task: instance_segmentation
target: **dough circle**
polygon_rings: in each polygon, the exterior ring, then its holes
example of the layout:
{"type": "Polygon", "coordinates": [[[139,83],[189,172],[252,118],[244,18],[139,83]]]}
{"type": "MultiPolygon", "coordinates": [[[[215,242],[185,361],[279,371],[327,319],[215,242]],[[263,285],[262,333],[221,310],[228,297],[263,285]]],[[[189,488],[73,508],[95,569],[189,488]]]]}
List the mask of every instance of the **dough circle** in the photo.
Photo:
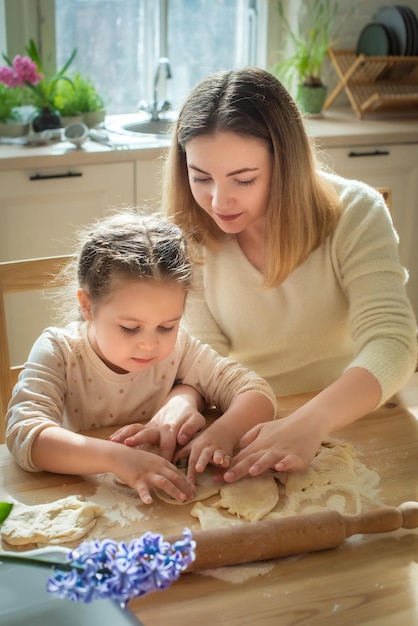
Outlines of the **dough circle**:
{"type": "Polygon", "coordinates": [[[219,508],[225,508],[231,514],[251,522],[257,521],[261,519],[271,511],[276,505],[279,499],[278,487],[275,478],[270,474],[266,474],[256,477],[245,477],[234,483],[230,483],[222,485],[220,492],[221,499],[215,506],[219,508]]]}
{"type": "Polygon", "coordinates": [[[205,500],[214,495],[218,494],[220,490],[220,485],[213,482],[213,476],[215,472],[219,472],[219,469],[214,469],[206,468],[205,472],[197,474],[196,481],[196,489],[193,498],[184,502],[178,501],[162,490],[155,489],[155,494],[163,501],[170,504],[180,505],[184,505],[205,500]]]}

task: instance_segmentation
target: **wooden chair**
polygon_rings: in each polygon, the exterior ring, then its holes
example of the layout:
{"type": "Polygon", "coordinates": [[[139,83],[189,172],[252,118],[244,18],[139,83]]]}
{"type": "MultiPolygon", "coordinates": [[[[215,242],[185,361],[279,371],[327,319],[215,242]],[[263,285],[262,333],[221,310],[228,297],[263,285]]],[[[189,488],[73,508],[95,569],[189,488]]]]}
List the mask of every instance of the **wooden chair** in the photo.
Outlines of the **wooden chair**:
{"type": "MultiPolygon", "coordinates": [[[[11,366],[9,340],[7,329],[5,306],[5,295],[26,292],[40,291],[52,287],[51,280],[71,258],[71,256],[55,256],[43,258],[5,262],[0,263],[0,443],[5,442],[5,423],[4,419],[13,388],[24,365],[11,366]]],[[[34,342],[36,337],[32,337],[34,342]]]]}
{"type": "Polygon", "coordinates": [[[377,187],[379,188],[376,188],[382,195],[389,210],[390,212],[391,210],[392,196],[392,190],[389,188],[377,187]]]}

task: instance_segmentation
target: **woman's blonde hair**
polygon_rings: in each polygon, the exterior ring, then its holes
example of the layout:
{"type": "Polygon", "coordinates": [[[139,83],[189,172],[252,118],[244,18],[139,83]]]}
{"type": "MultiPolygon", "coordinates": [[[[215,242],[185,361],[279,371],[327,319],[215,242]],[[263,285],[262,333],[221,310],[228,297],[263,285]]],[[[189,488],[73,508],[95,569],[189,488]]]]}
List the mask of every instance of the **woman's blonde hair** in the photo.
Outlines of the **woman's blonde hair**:
{"type": "Polygon", "coordinates": [[[273,162],[270,194],[266,211],[265,241],[266,245],[266,264],[263,283],[267,287],[278,285],[318,247],[334,229],[339,217],[339,200],[334,190],[318,173],[315,155],[296,104],[281,83],[270,73],[256,67],[237,70],[220,72],[207,77],[196,86],[183,104],[173,130],[173,141],[166,160],[163,184],[163,209],[198,243],[211,247],[226,236],[194,200],[189,184],[185,149],[188,142],[194,138],[219,132],[229,132],[264,140],[272,154],[273,162]]]}

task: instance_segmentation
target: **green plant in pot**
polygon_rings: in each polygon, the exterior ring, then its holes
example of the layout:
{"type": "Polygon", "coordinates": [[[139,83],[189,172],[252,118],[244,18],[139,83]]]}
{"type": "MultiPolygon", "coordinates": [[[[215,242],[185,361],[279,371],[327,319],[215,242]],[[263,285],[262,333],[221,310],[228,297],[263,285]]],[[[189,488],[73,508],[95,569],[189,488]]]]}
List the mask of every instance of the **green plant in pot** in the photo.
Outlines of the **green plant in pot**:
{"type": "Polygon", "coordinates": [[[19,136],[27,134],[29,130],[29,125],[27,112],[25,113],[25,109],[30,103],[30,98],[26,92],[25,87],[18,87],[10,88],[0,81],[0,136],[19,136]]]}
{"type": "Polygon", "coordinates": [[[72,118],[79,118],[79,121],[82,121],[82,114],[80,110],[80,106],[79,97],[73,82],[62,81],[57,85],[54,100],[54,108],[58,110],[63,120],[63,124],[65,127],[65,120],[71,118],[71,121],[76,121],[72,118]]]}
{"type": "Polygon", "coordinates": [[[293,52],[286,56],[273,67],[273,73],[291,90],[296,80],[296,100],[301,110],[306,113],[316,114],[320,113],[326,98],[327,88],[324,84],[321,75],[324,62],[328,54],[328,48],[335,43],[334,34],[335,23],[338,15],[339,4],[338,0],[310,0],[301,4],[297,19],[297,27],[293,29],[283,7],[283,1],[279,0],[277,5],[282,24],[289,37],[293,52]]]}
{"type": "Polygon", "coordinates": [[[83,114],[84,122],[89,126],[93,126],[104,120],[105,114],[105,102],[103,98],[99,93],[95,84],[90,77],[78,73],[73,76],[73,82],[78,101],[79,111],[83,114]]]}
{"type": "Polygon", "coordinates": [[[98,122],[94,119],[101,121],[104,119],[105,103],[103,98],[99,93],[92,79],[77,72],[71,76],[71,83],[61,82],[57,87],[54,101],[54,105],[64,118],[78,116],[82,117],[88,125],[93,125],[98,122]],[[93,114],[101,113],[99,116],[93,114]]]}
{"type": "Polygon", "coordinates": [[[29,44],[26,48],[27,56],[16,55],[12,61],[6,55],[2,55],[8,65],[0,68],[0,81],[11,88],[26,87],[32,92],[33,100],[40,112],[32,120],[32,125],[35,132],[41,131],[46,129],[59,128],[61,124],[60,116],[53,108],[56,89],[60,81],[71,81],[66,75],[66,71],[76,55],[75,48],[62,69],[52,76],[47,76],[43,71],[41,58],[34,40],[30,39],[29,44]]]}

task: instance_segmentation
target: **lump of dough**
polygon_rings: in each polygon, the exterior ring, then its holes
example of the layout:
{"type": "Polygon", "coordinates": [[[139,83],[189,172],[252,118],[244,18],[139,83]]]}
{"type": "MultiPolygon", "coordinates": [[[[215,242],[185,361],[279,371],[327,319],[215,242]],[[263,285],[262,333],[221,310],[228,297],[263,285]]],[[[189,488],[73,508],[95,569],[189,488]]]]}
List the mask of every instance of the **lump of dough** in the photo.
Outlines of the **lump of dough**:
{"type": "Polygon", "coordinates": [[[94,526],[98,517],[102,515],[105,511],[102,507],[92,502],[85,501],[82,496],[71,496],[49,503],[29,506],[21,503],[15,503],[10,515],[1,527],[1,533],[2,539],[12,546],[22,546],[30,544],[60,544],[77,541],[86,535],[94,526]]]}
{"type": "Polygon", "coordinates": [[[271,474],[265,474],[257,477],[246,477],[241,479],[234,483],[225,484],[221,487],[220,492],[221,499],[215,506],[227,509],[232,514],[251,522],[260,520],[272,510],[278,502],[279,496],[278,487],[274,478],[271,474]]]}

